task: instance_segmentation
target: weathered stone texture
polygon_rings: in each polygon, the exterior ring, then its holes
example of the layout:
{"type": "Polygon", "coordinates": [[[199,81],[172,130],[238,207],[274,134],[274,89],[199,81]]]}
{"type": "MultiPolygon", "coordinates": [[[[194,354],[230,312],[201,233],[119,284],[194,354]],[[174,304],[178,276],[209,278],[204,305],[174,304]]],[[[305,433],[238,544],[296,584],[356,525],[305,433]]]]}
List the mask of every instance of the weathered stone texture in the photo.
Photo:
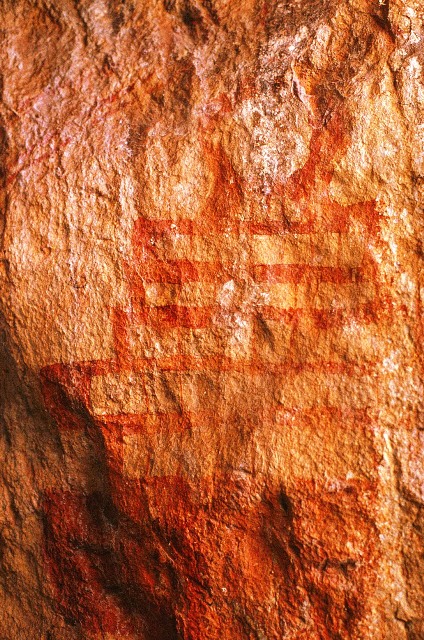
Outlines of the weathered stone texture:
{"type": "Polygon", "coordinates": [[[424,530],[422,297],[424,146],[424,3],[420,0],[132,0],[4,0],[0,4],[2,47],[1,142],[1,376],[2,424],[0,482],[0,640],[215,640],[422,640],[424,636],[424,530]]]}

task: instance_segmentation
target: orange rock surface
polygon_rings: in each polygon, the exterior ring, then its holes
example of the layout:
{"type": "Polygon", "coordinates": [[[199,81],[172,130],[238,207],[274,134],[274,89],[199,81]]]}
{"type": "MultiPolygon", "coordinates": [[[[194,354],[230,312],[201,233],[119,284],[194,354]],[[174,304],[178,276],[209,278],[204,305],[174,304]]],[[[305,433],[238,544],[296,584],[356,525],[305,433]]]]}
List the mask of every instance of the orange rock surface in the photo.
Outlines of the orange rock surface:
{"type": "Polygon", "coordinates": [[[424,528],[422,295],[424,146],[424,4],[422,0],[271,1],[267,0],[4,0],[0,7],[3,41],[0,53],[3,81],[0,107],[3,221],[0,236],[2,419],[0,489],[0,640],[419,640],[424,638],[424,528]]]}

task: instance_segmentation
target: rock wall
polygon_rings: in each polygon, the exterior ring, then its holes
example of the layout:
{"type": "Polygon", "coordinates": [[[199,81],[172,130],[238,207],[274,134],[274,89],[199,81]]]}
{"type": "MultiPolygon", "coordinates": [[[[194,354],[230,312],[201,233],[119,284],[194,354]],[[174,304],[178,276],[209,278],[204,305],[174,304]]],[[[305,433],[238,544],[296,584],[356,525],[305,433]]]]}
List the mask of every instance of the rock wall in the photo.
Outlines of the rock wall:
{"type": "Polygon", "coordinates": [[[1,135],[1,375],[0,560],[0,640],[279,640],[419,640],[424,638],[422,300],[424,141],[423,0],[132,0],[3,0],[0,6],[2,36],[1,135]]]}

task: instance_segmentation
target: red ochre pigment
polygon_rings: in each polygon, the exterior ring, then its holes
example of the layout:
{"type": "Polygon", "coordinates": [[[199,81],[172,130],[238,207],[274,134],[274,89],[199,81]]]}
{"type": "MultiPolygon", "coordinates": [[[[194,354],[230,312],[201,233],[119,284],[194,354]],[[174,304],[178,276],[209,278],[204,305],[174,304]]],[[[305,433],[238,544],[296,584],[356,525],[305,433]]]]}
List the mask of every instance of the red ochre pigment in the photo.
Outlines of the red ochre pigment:
{"type": "MultiPolygon", "coordinates": [[[[243,220],[243,185],[221,147],[204,147],[215,181],[205,211],[197,220],[154,220],[141,217],[134,224],[133,253],[126,266],[130,305],[113,309],[111,315],[115,338],[114,360],[53,364],[40,371],[46,407],[61,430],[74,430],[95,443],[99,468],[104,480],[104,490],[92,494],[54,490],[44,497],[46,563],[64,619],[89,633],[169,640],[180,637],[193,640],[280,637],[296,628],[296,640],[350,637],[358,631],[368,594],[374,590],[379,538],[373,523],[377,489],[376,480],[342,480],[330,487],[326,480],[293,477],[287,488],[264,474],[253,477],[248,470],[217,469],[211,477],[191,478],[184,474],[162,477],[141,469],[139,479],[125,474],[124,439],[130,433],[144,434],[153,447],[158,432],[179,434],[202,427],[237,430],[244,419],[248,436],[254,439],[255,430],[272,427],[281,408],[272,391],[305,370],[330,376],[344,374],[355,382],[374,369],[374,362],[326,361],[306,362],[299,357],[300,322],[307,320],[312,339],[330,328],[389,322],[392,305],[381,287],[372,301],[358,302],[347,309],[251,305],[246,313],[254,326],[250,356],[238,360],[222,353],[197,358],[181,353],[140,358],[133,354],[129,335],[133,326],[148,327],[164,342],[169,329],[207,329],[220,321],[221,303],[199,307],[180,304],[178,287],[186,283],[222,283],[248,276],[253,283],[307,285],[330,283],[336,287],[370,282],[378,285],[377,268],[367,248],[368,239],[378,240],[379,217],[373,202],[341,207],[329,195],[333,159],[346,146],[341,123],[335,120],[326,128],[313,131],[308,162],[285,182],[274,187],[282,202],[280,220],[243,220]],[[265,382],[258,424],[251,424],[252,415],[243,416],[243,400],[229,412],[188,411],[177,399],[173,410],[147,408],[145,413],[95,414],[90,394],[93,377],[131,372],[148,378],[153,370],[159,377],[168,371],[177,376],[197,370],[213,385],[213,372],[236,372],[249,388],[252,375],[264,376],[265,382]],[[253,236],[287,237],[293,234],[336,233],[343,244],[354,224],[362,225],[365,250],[360,264],[334,266],[311,264],[266,264],[223,260],[166,259],[166,252],[177,236],[200,237],[213,243],[228,238],[248,244],[253,236]],[[262,358],[269,320],[289,326],[291,336],[287,354],[271,363],[262,358]],[[151,305],[145,295],[148,284],[176,284],[176,297],[172,304],[151,305]],[[289,203],[297,208],[297,221],[291,221],[284,212],[289,203]]],[[[326,406],[307,408],[286,406],[299,428],[319,414],[320,433],[324,434],[336,424],[358,431],[372,428],[373,411],[326,406]]]]}

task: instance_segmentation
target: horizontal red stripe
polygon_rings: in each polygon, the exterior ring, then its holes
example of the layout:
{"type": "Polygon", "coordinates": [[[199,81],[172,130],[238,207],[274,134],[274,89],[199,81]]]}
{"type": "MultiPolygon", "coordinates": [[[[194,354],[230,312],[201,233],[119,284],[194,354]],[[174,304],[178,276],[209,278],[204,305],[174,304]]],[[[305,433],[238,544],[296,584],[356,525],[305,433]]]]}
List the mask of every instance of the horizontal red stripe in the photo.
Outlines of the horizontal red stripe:
{"type": "Polygon", "coordinates": [[[176,305],[167,305],[159,307],[140,306],[136,313],[132,313],[132,321],[137,324],[156,325],[161,325],[165,324],[171,327],[196,328],[201,328],[209,326],[213,317],[217,310],[217,307],[188,307],[176,305]]]}
{"type": "MultiPolygon", "coordinates": [[[[339,326],[345,326],[352,322],[357,322],[365,324],[374,323],[387,319],[390,307],[385,301],[375,300],[375,301],[360,305],[353,309],[327,309],[299,308],[283,309],[272,306],[259,306],[247,316],[262,318],[287,323],[295,321],[301,317],[308,317],[312,319],[317,327],[323,329],[339,326]]],[[[141,305],[135,311],[129,312],[131,324],[159,325],[164,324],[174,327],[200,328],[209,326],[214,319],[218,320],[224,309],[218,305],[199,307],[187,307],[175,305],[168,305],[157,307],[141,305]]]]}
{"type": "MultiPolygon", "coordinates": [[[[243,269],[240,265],[226,264],[215,262],[201,262],[181,260],[175,261],[150,260],[143,260],[135,277],[129,277],[129,284],[133,291],[144,288],[145,284],[181,284],[189,282],[219,283],[243,274],[243,269]]],[[[361,282],[364,278],[364,270],[359,268],[315,266],[304,264],[277,264],[273,265],[251,264],[245,267],[246,275],[250,274],[256,282],[275,283],[291,283],[296,284],[312,282],[326,282],[338,284],[361,282]]]]}
{"type": "Polygon", "coordinates": [[[253,266],[251,269],[253,277],[256,282],[275,283],[291,283],[296,284],[312,282],[322,282],[340,284],[361,282],[363,279],[363,271],[357,268],[341,267],[333,267],[313,266],[305,264],[293,264],[287,265],[283,264],[267,265],[262,265],[258,264],[253,266]]]}
{"type": "MultiPolygon", "coordinates": [[[[295,360],[288,360],[276,364],[262,361],[236,360],[223,356],[215,356],[200,358],[189,356],[176,355],[171,357],[155,358],[135,358],[125,363],[119,363],[113,360],[105,362],[95,361],[81,362],[70,365],[63,365],[63,369],[58,370],[58,365],[44,368],[42,372],[44,379],[48,379],[51,384],[60,385],[63,394],[67,394],[71,388],[77,391],[67,398],[68,408],[78,410],[79,405],[71,401],[77,396],[81,407],[89,403],[87,392],[83,396],[81,390],[86,388],[91,377],[109,374],[130,373],[141,373],[145,371],[190,372],[239,372],[247,375],[261,373],[273,376],[280,374],[295,375],[302,372],[313,372],[326,373],[330,375],[345,374],[352,376],[358,376],[369,373],[375,369],[376,363],[365,363],[357,364],[346,362],[323,361],[307,362],[299,362],[295,360]],[[63,382],[66,377],[67,383],[63,382]]],[[[54,397],[55,402],[59,402],[64,399],[61,394],[54,397]]]]}
{"type": "Polygon", "coordinates": [[[217,234],[230,233],[237,236],[241,234],[264,235],[314,234],[323,233],[333,233],[348,234],[351,219],[361,219],[370,215],[373,219],[377,216],[374,202],[359,203],[354,205],[344,206],[328,201],[320,215],[306,216],[306,222],[303,220],[298,222],[284,219],[276,220],[254,220],[202,219],[198,220],[184,219],[177,220],[140,218],[135,221],[133,239],[136,244],[145,244],[148,238],[164,234],[203,235],[210,236],[217,234]]]}
{"type": "MultiPolygon", "coordinates": [[[[185,282],[200,282],[211,283],[223,281],[231,279],[233,272],[233,265],[214,262],[200,262],[184,260],[167,261],[161,260],[143,258],[140,263],[140,268],[136,270],[136,278],[130,278],[129,283],[133,290],[145,284],[160,283],[177,284],[181,284],[185,282]]],[[[240,266],[236,270],[240,274],[240,266]]]]}
{"type": "MultiPolygon", "coordinates": [[[[125,414],[105,416],[97,416],[95,420],[100,428],[105,427],[121,443],[123,435],[129,435],[139,433],[147,433],[166,432],[181,433],[188,429],[216,425],[217,417],[215,413],[201,411],[197,412],[146,414],[125,414]]],[[[265,426],[274,426],[281,423],[310,425],[317,421],[317,429],[324,430],[329,424],[336,423],[346,428],[354,429],[358,427],[370,426],[373,422],[374,418],[368,410],[362,409],[353,410],[344,408],[320,406],[312,409],[284,409],[284,415],[279,415],[274,406],[268,417],[261,414],[261,423],[265,426]]]]}

